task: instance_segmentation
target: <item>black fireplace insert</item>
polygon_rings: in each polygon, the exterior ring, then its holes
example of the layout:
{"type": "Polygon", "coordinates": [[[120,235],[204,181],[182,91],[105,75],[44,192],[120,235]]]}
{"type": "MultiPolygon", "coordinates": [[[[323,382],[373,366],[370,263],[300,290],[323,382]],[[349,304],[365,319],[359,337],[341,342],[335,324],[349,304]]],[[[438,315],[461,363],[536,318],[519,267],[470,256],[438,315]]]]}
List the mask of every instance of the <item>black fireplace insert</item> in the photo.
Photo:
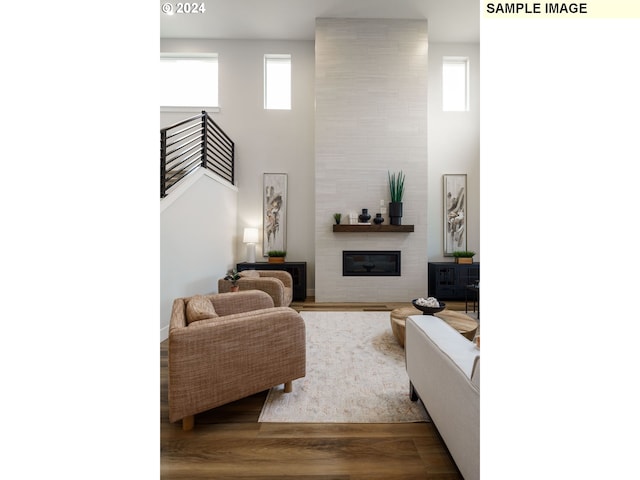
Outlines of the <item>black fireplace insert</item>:
{"type": "Polygon", "coordinates": [[[401,251],[343,251],[343,276],[401,276],[401,251]]]}

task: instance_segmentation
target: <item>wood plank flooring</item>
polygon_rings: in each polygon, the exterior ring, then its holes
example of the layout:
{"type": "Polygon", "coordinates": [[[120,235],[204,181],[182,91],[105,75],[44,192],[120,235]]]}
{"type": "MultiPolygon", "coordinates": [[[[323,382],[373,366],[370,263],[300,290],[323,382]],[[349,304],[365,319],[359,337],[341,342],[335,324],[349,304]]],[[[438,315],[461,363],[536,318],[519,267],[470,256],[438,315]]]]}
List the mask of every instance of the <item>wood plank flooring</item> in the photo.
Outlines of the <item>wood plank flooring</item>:
{"type": "MultiPolygon", "coordinates": [[[[160,421],[161,479],[240,479],[361,480],[458,479],[462,478],[437,431],[432,423],[386,424],[321,424],[257,423],[266,395],[266,391],[196,415],[194,430],[187,432],[182,431],[180,422],[170,424],[168,419],[167,382],[167,341],[160,344],[161,379],[161,416],[160,421]]],[[[291,306],[299,311],[344,310],[380,311],[410,305],[406,303],[338,304],[317,304],[310,298],[303,302],[296,302],[291,306]]],[[[460,304],[449,308],[464,310],[464,301],[460,304]]]]}

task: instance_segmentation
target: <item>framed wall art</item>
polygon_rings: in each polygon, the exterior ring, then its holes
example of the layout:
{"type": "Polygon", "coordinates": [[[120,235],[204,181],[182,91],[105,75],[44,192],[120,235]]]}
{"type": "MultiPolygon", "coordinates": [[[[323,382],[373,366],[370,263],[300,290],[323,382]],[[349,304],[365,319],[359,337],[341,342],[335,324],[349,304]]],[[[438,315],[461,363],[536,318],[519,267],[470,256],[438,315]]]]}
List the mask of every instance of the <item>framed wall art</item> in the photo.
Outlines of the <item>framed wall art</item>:
{"type": "Polygon", "coordinates": [[[466,174],[443,174],[444,208],[444,256],[452,256],[454,251],[467,250],[467,231],[466,227],[467,217],[467,205],[466,174]]]}
{"type": "Polygon", "coordinates": [[[268,252],[272,250],[277,250],[286,251],[286,225],[287,203],[287,174],[279,173],[263,173],[263,256],[267,257],[268,252]]]}

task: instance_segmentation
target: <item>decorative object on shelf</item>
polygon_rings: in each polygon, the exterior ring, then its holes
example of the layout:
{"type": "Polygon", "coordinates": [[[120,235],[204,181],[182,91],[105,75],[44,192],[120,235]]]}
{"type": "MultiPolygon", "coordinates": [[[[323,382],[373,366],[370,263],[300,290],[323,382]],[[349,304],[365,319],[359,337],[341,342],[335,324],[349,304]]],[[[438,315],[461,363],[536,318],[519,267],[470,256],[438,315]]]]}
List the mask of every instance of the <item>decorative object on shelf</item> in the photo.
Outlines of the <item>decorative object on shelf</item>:
{"type": "Polygon", "coordinates": [[[391,225],[401,225],[401,220],[403,213],[403,207],[402,203],[404,192],[404,188],[405,176],[402,170],[397,173],[398,174],[388,172],[389,188],[391,201],[389,204],[389,216],[391,225]]]}
{"type": "Polygon", "coordinates": [[[271,250],[286,250],[286,236],[287,196],[287,174],[281,173],[263,173],[263,252],[271,250]]]}
{"type": "Polygon", "coordinates": [[[376,225],[379,225],[383,223],[384,222],[384,218],[383,218],[381,213],[376,213],[376,215],[374,219],[373,220],[376,225]]]}
{"type": "Polygon", "coordinates": [[[445,309],[447,305],[443,302],[440,302],[433,297],[428,297],[427,299],[421,298],[412,300],[412,303],[415,308],[421,311],[426,315],[432,315],[441,311],[445,309]]]}
{"type": "Polygon", "coordinates": [[[358,217],[359,222],[362,223],[367,223],[371,219],[371,215],[368,213],[368,209],[363,207],[362,212],[358,217]]]}
{"type": "Polygon", "coordinates": [[[255,262],[255,245],[259,239],[259,232],[257,228],[252,228],[244,228],[243,243],[247,243],[247,262],[255,262]]]}
{"type": "Polygon", "coordinates": [[[271,250],[267,252],[268,258],[269,263],[284,263],[286,255],[286,251],[280,250],[271,250]]]}
{"type": "Polygon", "coordinates": [[[467,235],[466,231],[467,215],[466,190],[466,174],[443,174],[444,184],[444,199],[443,203],[444,207],[444,256],[452,256],[456,250],[466,250],[467,246],[467,235]]]}
{"type": "Polygon", "coordinates": [[[339,225],[341,223],[341,219],[342,215],[341,213],[334,213],[333,216],[334,219],[336,224],[339,225]]]}
{"type": "Polygon", "coordinates": [[[224,278],[224,280],[229,281],[232,283],[231,292],[238,292],[240,287],[236,284],[241,277],[241,276],[236,269],[232,269],[230,270],[229,270],[224,278]]]}
{"type": "Polygon", "coordinates": [[[455,262],[461,264],[472,264],[473,262],[473,257],[476,253],[474,251],[460,250],[458,251],[454,251],[452,255],[455,259],[455,262]]]}

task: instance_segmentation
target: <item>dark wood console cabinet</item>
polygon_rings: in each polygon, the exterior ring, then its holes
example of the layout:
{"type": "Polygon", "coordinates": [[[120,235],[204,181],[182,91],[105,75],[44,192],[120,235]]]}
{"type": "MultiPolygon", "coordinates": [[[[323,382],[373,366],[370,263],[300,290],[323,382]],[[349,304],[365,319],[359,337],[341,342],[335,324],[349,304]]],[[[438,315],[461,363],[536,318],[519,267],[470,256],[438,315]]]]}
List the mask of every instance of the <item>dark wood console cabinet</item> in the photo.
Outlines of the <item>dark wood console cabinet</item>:
{"type": "Polygon", "coordinates": [[[464,264],[459,264],[452,262],[430,262],[428,265],[428,294],[438,299],[447,300],[465,300],[465,290],[467,285],[473,284],[480,279],[480,263],[464,264]]]}
{"type": "Polygon", "coordinates": [[[294,301],[304,301],[306,298],[306,268],[307,262],[288,262],[280,263],[258,262],[253,263],[244,262],[236,264],[236,267],[239,272],[245,270],[283,270],[288,272],[292,275],[293,287],[292,297],[294,301]]]}

